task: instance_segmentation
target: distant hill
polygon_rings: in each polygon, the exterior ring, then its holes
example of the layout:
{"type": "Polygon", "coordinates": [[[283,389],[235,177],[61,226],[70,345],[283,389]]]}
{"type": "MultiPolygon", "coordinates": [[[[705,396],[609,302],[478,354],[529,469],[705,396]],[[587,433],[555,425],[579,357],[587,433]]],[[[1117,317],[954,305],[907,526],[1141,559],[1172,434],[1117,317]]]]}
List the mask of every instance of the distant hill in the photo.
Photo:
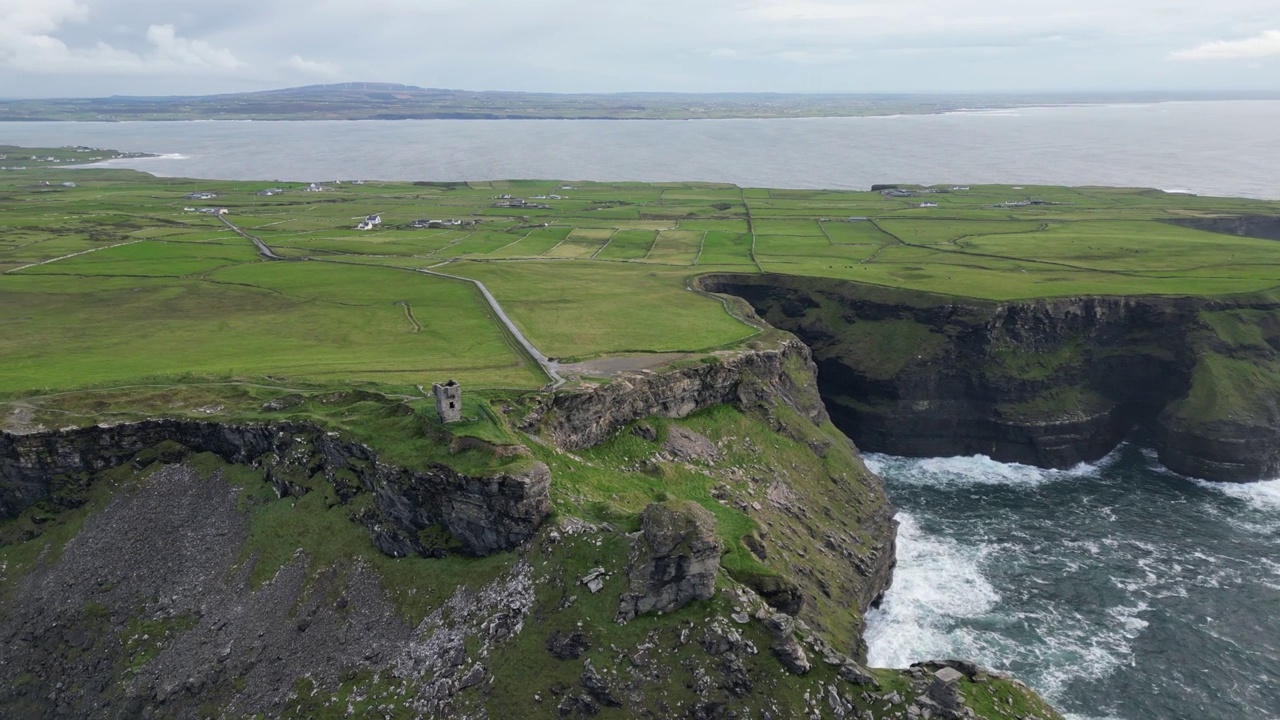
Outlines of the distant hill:
{"type": "Polygon", "coordinates": [[[861,94],[731,93],[692,94],[651,92],[607,94],[564,94],[443,89],[382,82],[354,82],[205,96],[76,98],[72,99],[0,100],[0,121],[85,121],[235,119],[271,120],[448,119],[688,119],[824,117],[938,113],[965,109],[992,109],[1037,105],[1257,98],[1265,96],[1236,93],[1148,93],[960,94],[943,95],[861,94]]]}

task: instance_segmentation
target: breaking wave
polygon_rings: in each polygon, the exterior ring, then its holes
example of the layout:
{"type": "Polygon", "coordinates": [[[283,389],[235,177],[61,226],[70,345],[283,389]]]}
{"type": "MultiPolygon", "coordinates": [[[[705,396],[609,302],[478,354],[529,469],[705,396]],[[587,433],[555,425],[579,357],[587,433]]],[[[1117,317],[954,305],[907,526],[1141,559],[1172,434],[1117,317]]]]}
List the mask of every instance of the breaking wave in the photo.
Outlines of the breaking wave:
{"type": "Polygon", "coordinates": [[[1280,706],[1280,690],[1265,678],[1280,671],[1280,630],[1270,618],[1280,599],[1280,480],[1245,485],[1191,481],[1161,468],[1152,452],[1124,445],[1102,461],[1066,470],[1048,470],[978,457],[928,459],[867,455],[867,465],[884,478],[899,512],[898,564],[892,586],[880,607],[868,613],[866,637],[871,665],[900,667],[928,659],[965,658],[1016,674],[1057,706],[1071,720],[1233,720],[1240,717],[1276,718],[1271,709],[1280,706]]]}

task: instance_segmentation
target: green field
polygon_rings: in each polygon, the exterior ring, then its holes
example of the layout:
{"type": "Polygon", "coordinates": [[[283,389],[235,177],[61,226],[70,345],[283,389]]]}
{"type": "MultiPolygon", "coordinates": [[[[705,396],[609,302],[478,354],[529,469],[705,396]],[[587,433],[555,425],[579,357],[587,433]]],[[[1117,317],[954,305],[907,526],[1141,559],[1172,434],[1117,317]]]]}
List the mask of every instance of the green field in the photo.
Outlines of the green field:
{"type": "Polygon", "coordinates": [[[413,393],[415,386],[451,375],[473,387],[537,388],[547,379],[494,318],[474,287],[412,271],[429,268],[484,281],[522,332],[548,357],[581,359],[620,353],[704,351],[746,341],[758,330],[728,314],[722,303],[687,290],[688,280],[704,272],[767,272],[814,276],[993,300],[1095,294],[1219,295],[1265,291],[1280,284],[1280,242],[1179,227],[1168,220],[1280,213],[1278,203],[1175,195],[1135,189],[976,186],[963,190],[913,188],[910,199],[869,192],[745,189],[713,184],[561,183],[546,181],[333,184],[314,194],[295,184],[163,179],[129,171],[57,169],[93,154],[64,148],[21,152],[44,158],[24,170],[0,172],[0,356],[5,364],[0,393],[113,385],[164,378],[244,381],[270,376],[282,382],[357,385],[413,393]],[[226,207],[226,218],[293,262],[269,261],[216,217],[191,210],[226,207]],[[355,224],[370,213],[380,213],[384,223],[368,232],[355,224]],[[459,224],[415,230],[410,223],[427,218],[459,224]],[[551,208],[494,207],[517,197],[551,208]],[[195,190],[217,194],[207,201],[186,197],[195,190]],[[283,188],[283,194],[259,195],[266,188],[283,188]]]}

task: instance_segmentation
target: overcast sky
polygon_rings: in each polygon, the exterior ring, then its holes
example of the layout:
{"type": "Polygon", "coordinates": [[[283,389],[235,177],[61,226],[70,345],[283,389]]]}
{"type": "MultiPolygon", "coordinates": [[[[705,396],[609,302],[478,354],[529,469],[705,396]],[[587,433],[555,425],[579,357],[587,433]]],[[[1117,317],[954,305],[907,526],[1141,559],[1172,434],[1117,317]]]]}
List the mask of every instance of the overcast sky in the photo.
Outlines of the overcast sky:
{"type": "Polygon", "coordinates": [[[885,92],[1076,90],[1280,90],[1280,0],[1073,0],[1063,3],[1026,0],[540,0],[39,0],[0,0],[0,97],[101,96],[116,94],[201,94],[352,80],[399,82],[431,87],[564,92],[675,91],[885,92]]]}

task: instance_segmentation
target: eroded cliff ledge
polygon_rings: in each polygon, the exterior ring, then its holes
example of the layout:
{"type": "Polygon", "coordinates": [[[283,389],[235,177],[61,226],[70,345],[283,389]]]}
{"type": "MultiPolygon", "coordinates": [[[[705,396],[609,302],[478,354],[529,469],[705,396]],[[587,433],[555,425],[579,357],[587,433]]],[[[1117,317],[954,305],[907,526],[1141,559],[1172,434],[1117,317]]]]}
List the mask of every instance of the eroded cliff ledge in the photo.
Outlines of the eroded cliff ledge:
{"type": "Polygon", "coordinates": [[[985,454],[1000,460],[1062,468],[1102,457],[1136,427],[1149,428],[1162,463],[1181,474],[1221,481],[1247,481],[1280,474],[1280,303],[1266,296],[1218,300],[1191,298],[1085,297],[997,303],[876,287],[836,280],[774,275],[710,275],[699,279],[704,290],[741,296],[769,323],[796,334],[811,347],[819,370],[819,388],[835,423],[864,450],[918,456],[985,454]]]}
{"type": "Polygon", "coordinates": [[[37,502],[74,503],[77,486],[87,482],[90,474],[127,462],[140,452],[171,442],[188,451],[213,453],[227,462],[260,466],[281,496],[306,494],[312,481],[330,482],[344,503],[361,493],[371,493],[375,502],[352,512],[371,531],[374,543],[389,556],[440,554],[450,549],[477,556],[516,547],[530,538],[551,510],[548,492],[550,476],[545,464],[533,463],[519,470],[472,477],[439,464],[422,471],[382,464],[372,449],[307,423],[240,424],[158,419],[141,422],[23,435],[0,432],[0,520],[10,519],[37,502]],[[423,532],[441,527],[448,535],[423,532]]]}
{"type": "Polygon", "coordinates": [[[890,585],[895,562],[896,521],[881,481],[864,466],[853,444],[833,426],[817,389],[817,370],[808,347],[792,337],[773,332],[755,348],[719,353],[694,363],[657,372],[643,372],[617,378],[609,384],[540,396],[519,425],[564,450],[579,451],[596,446],[624,432],[645,432],[648,418],[681,419],[723,405],[766,420],[771,431],[799,445],[806,458],[781,464],[763,460],[759,466],[734,473],[715,493],[721,503],[741,510],[760,526],[755,532],[737,539],[763,567],[753,572],[730,568],[731,574],[754,589],[775,608],[797,616],[828,636],[855,646],[855,655],[865,657],[862,614],[881,598],[890,585]],[[823,548],[812,553],[814,540],[823,548]]]}

